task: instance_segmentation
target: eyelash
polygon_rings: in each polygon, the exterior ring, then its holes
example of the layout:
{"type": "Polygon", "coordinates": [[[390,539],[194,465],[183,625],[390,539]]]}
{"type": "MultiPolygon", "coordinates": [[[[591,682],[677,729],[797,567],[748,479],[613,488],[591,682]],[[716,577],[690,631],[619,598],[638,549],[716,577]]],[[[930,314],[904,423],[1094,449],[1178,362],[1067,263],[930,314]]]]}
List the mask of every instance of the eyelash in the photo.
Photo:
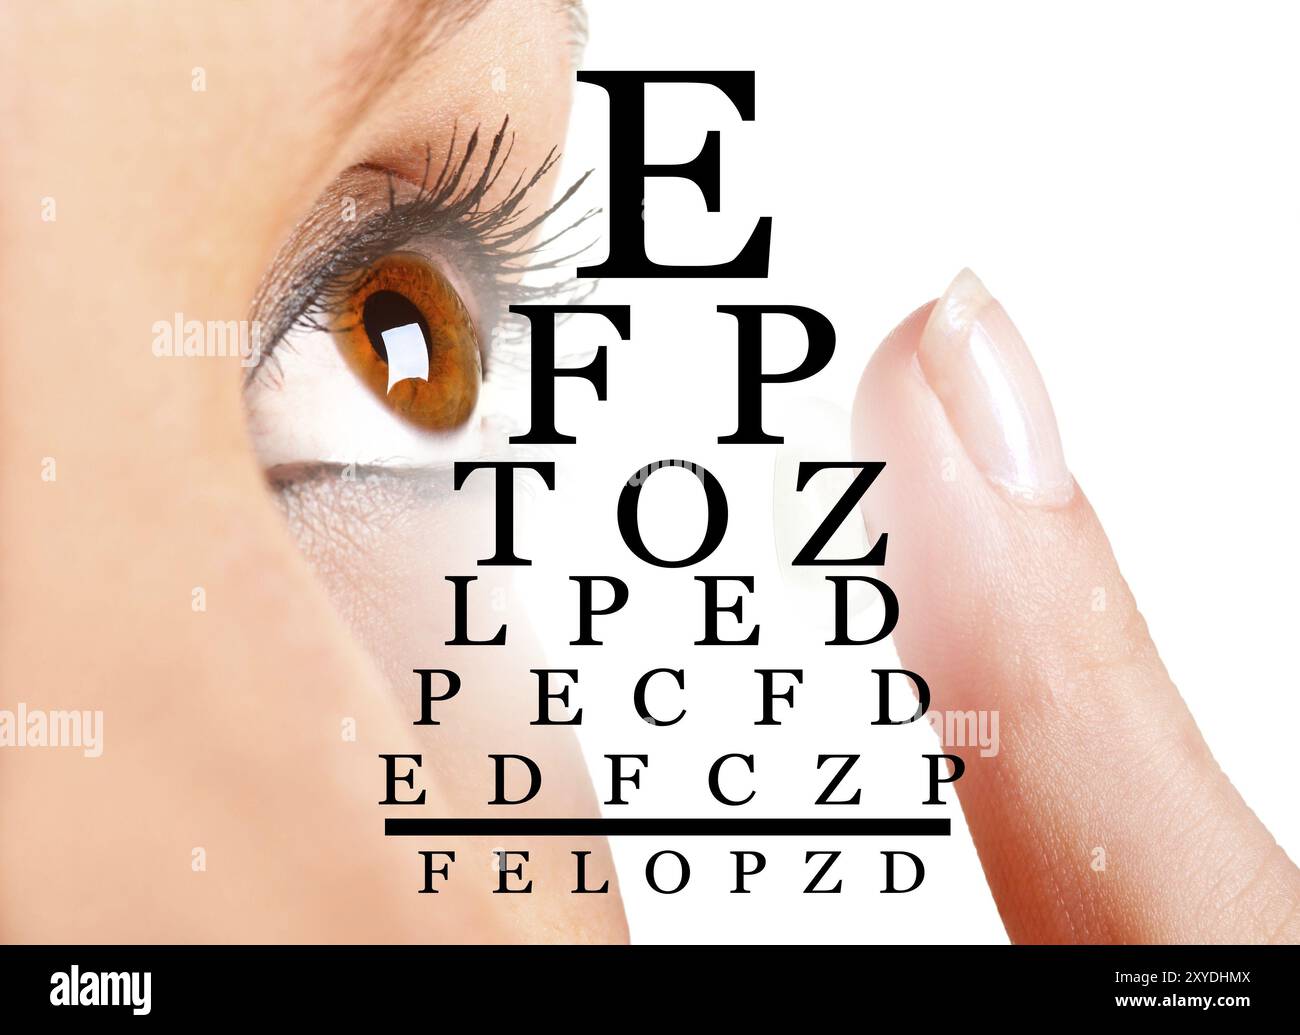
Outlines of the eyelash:
{"type": "Polygon", "coordinates": [[[504,172],[515,144],[507,116],[494,136],[483,169],[470,180],[468,173],[480,139],[480,126],[474,129],[459,156],[456,151],[457,135],[455,128],[439,173],[433,177],[433,151],[427,148],[424,174],[413,199],[397,202],[397,175],[386,169],[389,207],[364,219],[332,248],[328,254],[294,278],[270,307],[268,341],[272,342],[248,371],[249,379],[276,370],[275,355],[294,332],[328,330],[330,315],[337,310],[369,266],[417,239],[430,239],[454,254],[456,272],[472,293],[481,324],[491,332],[490,366],[513,365],[510,346],[521,342],[527,323],[508,312],[504,299],[508,292],[514,304],[554,300],[580,302],[595,286],[568,278],[552,284],[531,285],[520,282],[526,274],[559,267],[584,253],[591,244],[559,257],[540,259],[539,254],[601,211],[591,208],[557,232],[526,247],[517,247],[573,196],[591,174],[590,170],[578,178],[554,203],[538,216],[526,219],[525,198],[560,158],[554,147],[534,172],[520,174],[505,196],[487,208],[482,203],[504,172]]]}

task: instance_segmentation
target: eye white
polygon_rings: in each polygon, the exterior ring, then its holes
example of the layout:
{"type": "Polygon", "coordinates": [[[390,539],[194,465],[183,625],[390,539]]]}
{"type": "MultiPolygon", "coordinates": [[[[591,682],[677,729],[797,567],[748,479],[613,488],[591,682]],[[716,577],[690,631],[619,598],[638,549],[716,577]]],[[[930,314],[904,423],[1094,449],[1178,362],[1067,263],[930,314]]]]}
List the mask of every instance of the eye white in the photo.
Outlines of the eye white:
{"type": "MultiPolygon", "coordinates": [[[[328,331],[310,331],[292,335],[277,348],[270,371],[261,371],[244,393],[254,448],[263,466],[308,462],[416,467],[444,464],[480,454],[485,443],[478,412],[459,430],[437,433],[422,431],[389,410],[348,367],[328,331]]],[[[396,348],[384,336],[391,360],[389,388],[401,378],[428,375],[428,361],[418,325],[412,323],[420,357],[406,356],[408,343],[400,340],[396,348]]]]}

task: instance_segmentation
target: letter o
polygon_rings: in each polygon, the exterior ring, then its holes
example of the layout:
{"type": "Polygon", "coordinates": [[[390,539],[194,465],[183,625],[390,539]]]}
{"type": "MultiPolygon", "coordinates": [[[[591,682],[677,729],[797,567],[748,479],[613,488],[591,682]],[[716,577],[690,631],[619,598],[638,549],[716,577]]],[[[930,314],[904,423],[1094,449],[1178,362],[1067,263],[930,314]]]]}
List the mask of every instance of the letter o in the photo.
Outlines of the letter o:
{"type": "Polygon", "coordinates": [[[682,460],[661,460],[640,469],[628,480],[620,494],[617,509],[617,521],[622,538],[630,551],[641,560],[658,567],[673,568],[687,567],[705,559],[715,551],[724,537],[728,521],[728,506],[726,496],[721,484],[713,474],[701,465],[682,460]],[[668,466],[681,467],[693,474],[701,483],[705,492],[708,516],[704,537],[698,549],[688,557],[675,561],[662,559],[651,553],[645,545],[639,529],[638,511],[641,490],[655,471],[668,466]]]}
{"type": "Polygon", "coordinates": [[[661,894],[675,894],[685,888],[690,878],[690,867],[686,858],[676,851],[670,850],[664,850],[654,854],[647,862],[646,869],[646,880],[650,887],[655,891],[661,894]],[[665,855],[673,855],[679,862],[681,870],[679,883],[672,889],[661,888],[654,877],[658,860],[665,855]]]}

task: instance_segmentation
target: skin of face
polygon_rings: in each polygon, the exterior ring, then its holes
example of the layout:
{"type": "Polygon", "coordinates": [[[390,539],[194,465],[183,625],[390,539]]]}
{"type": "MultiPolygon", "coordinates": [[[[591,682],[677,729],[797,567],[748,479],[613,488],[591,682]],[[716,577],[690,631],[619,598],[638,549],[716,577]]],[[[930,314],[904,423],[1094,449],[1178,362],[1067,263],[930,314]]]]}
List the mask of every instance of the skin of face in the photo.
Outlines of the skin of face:
{"type": "MultiPolygon", "coordinates": [[[[382,754],[422,754],[420,815],[484,816],[492,790],[488,752],[525,753],[545,770],[543,791],[520,815],[594,816],[597,804],[568,731],[537,728],[533,668],[544,664],[506,573],[481,568],[491,499],[480,490],[439,502],[406,481],[292,477],[274,493],[254,445],[309,417],[272,392],[250,414],[242,366],[221,359],[161,360],[150,352],[151,327],[179,312],[200,320],[242,320],[292,231],[358,169],[384,169],[418,182],[428,147],[440,154],[458,127],[516,125],[515,169],[533,169],[564,136],[571,85],[567,22],[552,3],[495,0],[467,20],[433,4],[290,0],[259,4],[45,2],[1,9],[0,288],[0,686],[6,706],[103,711],[104,751],[0,750],[0,939],[16,942],[469,941],[623,941],[628,935],[604,842],[384,839],[382,754]],[[506,648],[450,648],[449,574],[480,574],[484,598],[505,601],[474,618],[510,626],[506,648]],[[465,684],[438,727],[416,727],[416,666],[454,668],[465,684]],[[493,896],[495,847],[530,851],[531,896],[493,896]],[[455,850],[455,880],[424,896],[418,848],[455,850]],[[608,895],[575,897],[571,851],[590,850],[588,887],[609,877],[608,895]]],[[[1023,341],[965,273],[940,302],[913,313],[878,350],[863,376],[854,421],[856,455],[892,465],[864,503],[868,528],[898,530],[883,576],[925,619],[899,627],[900,662],[926,675],[942,708],[1001,710],[1005,750],[955,785],[1009,935],[1018,942],[1232,942],[1300,940],[1300,875],[1216,765],[1162,664],[1083,491],[1061,474],[1057,430],[1023,341]],[[1092,846],[1104,846],[1116,863],[1103,881],[1090,864],[1092,846]],[[1078,608],[1100,586],[1107,608],[1078,608]],[[970,317],[931,322],[934,310],[970,317]]]]}
{"type": "Polygon", "coordinates": [[[219,359],[161,360],[150,353],[150,326],[178,311],[201,320],[242,320],[271,260],[294,227],[340,174],[363,163],[418,180],[426,148],[445,148],[454,125],[496,127],[507,113],[518,130],[512,167],[533,169],[564,136],[572,82],[566,17],[552,4],[497,0],[468,21],[428,18],[416,55],[395,47],[394,5],[280,1],[263,5],[13,5],[3,14],[4,117],[19,145],[2,150],[0,356],[0,529],[8,548],[0,579],[0,685],[31,708],[103,710],[103,757],[56,750],[0,752],[0,936],[7,941],[621,941],[627,936],[608,848],[602,841],[424,841],[382,837],[383,753],[422,753],[423,815],[486,815],[493,750],[529,754],[545,771],[544,791],[518,814],[594,816],[597,806],[574,740],[566,731],[530,729],[537,689],[527,669],[546,663],[512,604],[494,618],[512,629],[506,649],[443,648],[453,623],[445,573],[476,573],[467,541],[488,516],[483,496],[432,504],[389,486],[378,503],[333,485],[303,484],[276,498],[249,443],[240,364],[219,359]],[[456,668],[466,685],[452,725],[415,728],[419,666],[456,668]],[[532,896],[493,895],[492,848],[531,850],[532,896]],[[456,850],[458,862],[437,895],[424,894],[420,848],[456,850]],[[589,850],[589,885],[610,878],[608,895],[574,896],[573,850],[589,850]],[[355,723],[355,741],[339,736],[344,719],[355,723]]]}

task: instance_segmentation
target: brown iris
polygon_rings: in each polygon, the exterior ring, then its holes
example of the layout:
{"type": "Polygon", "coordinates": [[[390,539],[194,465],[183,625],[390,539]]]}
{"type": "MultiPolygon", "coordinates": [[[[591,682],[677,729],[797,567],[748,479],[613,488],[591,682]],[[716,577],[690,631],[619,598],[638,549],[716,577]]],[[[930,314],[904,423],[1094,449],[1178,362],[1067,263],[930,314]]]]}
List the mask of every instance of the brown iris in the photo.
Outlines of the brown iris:
{"type": "Polygon", "coordinates": [[[395,253],[373,263],[352,286],[333,324],[334,337],[348,366],[389,409],[425,430],[450,431],[466,423],[475,408],[481,380],[481,356],[473,324],[457,293],[445,277],[419,256],[409,253],[395,253]]]}

